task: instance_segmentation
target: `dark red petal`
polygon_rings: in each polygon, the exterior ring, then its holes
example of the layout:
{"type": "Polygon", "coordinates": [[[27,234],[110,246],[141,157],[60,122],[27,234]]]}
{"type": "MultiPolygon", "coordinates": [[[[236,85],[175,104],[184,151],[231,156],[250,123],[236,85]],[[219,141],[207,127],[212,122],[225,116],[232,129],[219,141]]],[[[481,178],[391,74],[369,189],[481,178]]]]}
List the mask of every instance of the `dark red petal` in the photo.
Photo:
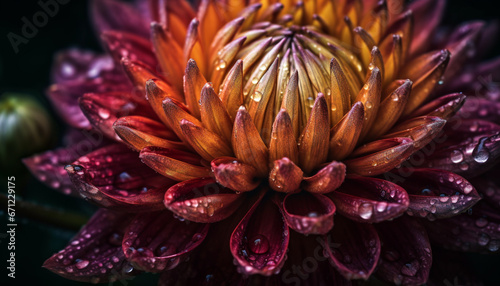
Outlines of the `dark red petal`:
{"type": "Polygon", "coordinates": [[[102,34],[104,31],[115,30],[132,33],[147,38],[149,37],[149,28],[146,22],[133,6],[125,2],[112,0],[102,0],[98,1],[92,1],[92,14],[95,26],[98,34],[102,34]]]}
{"type": "Polygon", "coordinates": [[[382,245],[382,249],[378,269],[376,275],[385,281],[399,285],[419,285],[427,282],[432,261],[432,251],[426,231],[417,221],[408,217],[404,217],[390,222],[385,222],[375,225],[379,235],[382,245]]]}
{"type": "Polygon", "coordinates": [[[458,117],[465,119],[479,119],[489,121],[494,123],[500,125],[500,102],[486,99],[482,98],[472,97],[468,97],[465,102],[462,108],[457,113],[458,117]]]}
{"type": "Polygon", "coordinates": [[[250,274],[259,274],[269,276],[279,271],[285,262],[289,239],[289,230],[277,206],[273,203],[269,197],[264,197],[264,199],[259,200],[255,203],[235,229],[231,236],[230,247],[232,254],[236,261],[241,273],[250,274]]]}
{"type": "Polygon", "coordinates": [[[334,161],[324,167],[320,170],[314,175],[310,177],[306,177],[303,179],[302,188],[308,192],[314,193],[318,193],[323,194],[328,193],[336,189],[343,183],[346,173],[346,168],[344,164],[339,162],[334,161]]]}
{"type": "Polygon", "coordinates": [[[446,1],[442,0],[435,1],[433,0],[422,0],[409,3],[408,9],[412,10],[414,23],[413,36],[411,41],[410,54],[414,55],[426,49],[430,43],[429,38],[432,36],[439,24],[444,10],[446,1]]]}
{"type": "Polygon", "coordinates": [[[123,57],[130,59],[132,61],[140,61],[144,63],[153,70],[155,70],[158,64],[155,56],[153,52],[152,45],[148,39],[126,32],[112,31],[107,31],[100,35],[109,52],[113,58],[117,66],[121,66],[121,61],[123,57]]]}
{"type": "Polygon", "coordinates": [[[374,227],[369,224],[363,224],[351,221],[341,216],[336,216],[336,226],[324,237],[325,245],[329,245],[325,250],[331,263],[345,278],[350,280],[355,279],[368,279],[374,270],[378,262],[381,248],[379,237],[374,227]]]}
{"type": "Polygon", "coordinates": [[[405,137],[395,137],[397,138],[382,139],[365,144],[354,151],[351,156],[355,157],[344,162],[347,167],[347,172],[365,176],[375,176],[388,171],[399,165],[407,159],[415,150],[413,140],[405,137]]]}
{"type": "Polygon", "coordinates": [[[500,209],[500,176],[497,175],[500,174],[500,166],[498,165],[492,169],[484,174],[473,179],[470,182],[482,196],[484,200],[489,202],[493,206],[500,209]]]}
{"type": "Polygon", "coordinates": [[[130,150],[125,146],[116,144],[101,148],[80,158],[71,165],[66,166],[66,170],[75,188],[80,194],[84,198],[105,208],[120,209],[131,211],[149,211],[163,209],[163,196],[167,188],[175,183],[174,181],[159,175],[145,165],[141,163],[137,153],[130,150]]]}
{"type": "Polygon", "coordinates": [[[97,54],[95,52],[77,49],[70,49],[68,50],[62,51],[56,54],[53,66],[51,72],[51,79],[55,84],[82,82],[116,71],[116,65],[114,65],[110,56],[97,54]]]}
{"type": "Polygon", "coordinates": [[[177,215],[194,222],[207,223],[217,222],[226,218],[236,211],[243,199],[243,196],[237,194],[232,190],[224,187],[216,183],[214,179],[210,178],[199,178],[179,183],[173,186],[165,193],[164,202],[165,206],[177,215]]]}
{"type": "Polygon", "coordinates": [[[379,222],[392,219],[397,217],[404,213],[408,207],[409,203],[409,197],[405,190],[399,186],[391,182],[379,179],[365,177],[349,176],[340,187],[328,195],[336,205],[338,213],[352,220],[360,222],[379,222]]]}
{"type": "Polygon", "coordinates": [[[500,253],[500,217],[497,209],[494,209],[485,202],[480,202],[467,213],[447,219],[439,220],[424,223],[432,241],[442,246],[456,250],[489,253],[500,253]]]}
{"type": "Polygon", "coordinates": [[[172,213],[168,211],[153,212],[138,214],[128,226],[123,239],[122,248],[127,259],[137,268],[148,272],[159,272],[175,268],[186,256],[190,252],[201,244],[208,233],[209,225],[182,221],[174,217],[172,213]]]}
{"type": "Polygon", "coordinates": [[[307,234],[326,234],[334,225],[333,216],[336,210],[335,206],[331,200],[325,196],[318,194],[313,194],[306,192],[299,193],[286,195],[280,207],[282,210],[283,215],[289,227],[300,233],[307,234]]]}
{"type": "Polygon", "coordinates": [[[250,191],[256,188],[261,182],[257,179],[257,173],[254,167],[246,164],[240,161],[236,158],[230,157],[219,157],[221,158],[214,159],[211,163],[213,173],[217,182],[222,185],[235,191],[242,192],[250,191]]]}
{"type": "Polygon", "coordinates": [[[147,106],[134,101],[131,94],[120,92],[111,92],[102,94],[88,93],[79,98],[79,104],[82,111],[93,127],[100,131],[109,138],[118,141],[122,141],[115,132],[113,128],[113,125],[116,120],[121,117],[133,114],[146,116],[150,116],[152,113],[151,109],[147,106]]]}
{"type": "Polygon", "coordinates": [[[467,210],[481,199],[479,195],[472,185],[462,177],[448,171],[433,169],[424,169],[402,168],[393,173],[401,175],[401,180],[398,184],[404,188],[408,193],[410,198],[410,203],[407,212],[410,216],[426,217],[430,220],[454,216],[467,210]]]}
{"type": "Polygon", "coordinates": [[[72,241],[66,248],[55,254],[46,261],[43,266],[51,271],[68,279],[84,282],[98,283],[103,282],[114,281],[127,278],[138,274],[130,263],[126,259],[121,247],[123,232],[126,226],[132,219],[131,215],[123,213],[116,213],[103,209],[99,209],[94,215],[72,240],[72,241]]]}
{"type": "Polygon", "coordinates": [[[466,178],[470,178],[482,174],[498,163],[500,159],[500,126],[486,121],[478,120],[466,120],[458,119],[454,122],[451,122],[445,126],[444,134],[439,139],[440,144],[430,146],[430,150],[423,149],[426,156],[425,160],[420,160],[423,158],[410,158],[410,162],[415,162],[420,161],[422,167],[436,168],[450,171],[466,178]]]}
{"type": "Polygon", "coordinates": [[[273,162],[273,167],[269,174],[269,186],[275,191],[287,193],[296,192],[300,191],[300,185],[303,178],[303,171],[297,166],[293,162],[293,161],[286,157],[280,159],[273,162]]]}
{"type": "MultiPolygon", "coordinates": [[[[424,116],[437,116],[446,120],[452,117],[459,110],[463,109],[462,105],[464,104],[466,96],[461,93],[455,93],[443,96],[442,96],[426,104],[419,108],[410,115],[409,118],[424,116]]],[[[471,99],[467,98],[467,102],[471,99]]]]}
{"type": "Polygon", "coordinates": [[[461,25],[453,31],[447,43],[445,48],[449,50],[451,54],[450,60],[444,75],[444,80],[452,78],[463,69],[464,64],[469,60],[474,57],[481,32],[484,27],[485,23],[480,21],[472,21],[461,25]]]}
{"type": "Polygon", "coordinates": [[[49,186],[68,195],[79,195],[72,188],[73,185],[64,167],[79,158],[108,143],[104,138],[102,134],[94,130],[75,130],[68,132],[68,135],[75,137],[76,141],[70,140],[68,147],[52,150],[23,159],[23,162],[35,177],[49,186]]]}
{"type": "Polygon", "coordinates": [[[143,162],[151,168],[162,175],[177,181],[184,181],[201,177],[208,177],[211,173],[210,168],[203,166],[204,162],[200,155],[174,149],[155,147],[146,147],[141,150],[140,157],[143,162]]]}

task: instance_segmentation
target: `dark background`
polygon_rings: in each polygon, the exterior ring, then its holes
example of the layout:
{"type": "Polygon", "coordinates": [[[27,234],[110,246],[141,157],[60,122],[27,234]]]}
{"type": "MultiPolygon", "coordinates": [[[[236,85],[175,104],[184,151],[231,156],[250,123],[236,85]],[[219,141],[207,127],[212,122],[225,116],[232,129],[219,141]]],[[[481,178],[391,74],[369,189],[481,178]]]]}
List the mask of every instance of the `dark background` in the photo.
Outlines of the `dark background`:
{"type": "MultiPolygon", "coordinates": [[[[101,49],[89,20],[88,1],[74,0],[65,5],[60,5],[60,10],[54,17],[50,17],[47,25],[39,29],[38,33],[26,44],[21,44],[17,55],[13,50],[7,38],[9,31],[21,35],[22,17],[31,18],[40,8],[35,0],[27,1],[2,1],[0,5],[0,95],[4,92],[19,92],[31,94],[50,110],[55,120],[60,122],[44,95],[44,91],[50,84],[49,74],[54,53],[60,50],[75,47],[97,50],[101,49]]],[[[42,268],[43,261],[65,246],[76,230],[55,227],[33,219],[24,219],[18,214],[18,224],[16,236],[17,259],[16,268],[16,280],[6,279],[4,268],[6,255],[6,240],[0,237],[1,269],[0,284],[15,285],[83,285],[85,284],[65,280],[42,268]]],[[[36,202],[41,205],[49,206],[55,210],[70,211],[89,217],[94,210],[92,206],[73,198],[61,195],[42,185],[28,175],[16,177],[18,183],[16,187],[18,198],[36,202]]],[[[495,1],[479,0],[449,1],[443,24],[454,25],[472,19],[500,20],[495,1]]],[[[471,255],[467,256],[474,264],[474,271],[482,278],[485,285],[500,285],[499,268],[500,270],[500,256],[471,255]]],[[[122,283],[116,281],[113,285],[155,285],[155,277],[151,275],[143,275],[133,280],[122,283]]],[[[5,233],[6,215],[0,210],[0,234],[5,233]]],[[[498,44],[486,57],[500,54],[500,36],[498,44]]],[[[5,177],[0,173],[3,193],[5,177]]],[[[63,126],[59,126],[59,135],[63,130],[63,126]]]]}

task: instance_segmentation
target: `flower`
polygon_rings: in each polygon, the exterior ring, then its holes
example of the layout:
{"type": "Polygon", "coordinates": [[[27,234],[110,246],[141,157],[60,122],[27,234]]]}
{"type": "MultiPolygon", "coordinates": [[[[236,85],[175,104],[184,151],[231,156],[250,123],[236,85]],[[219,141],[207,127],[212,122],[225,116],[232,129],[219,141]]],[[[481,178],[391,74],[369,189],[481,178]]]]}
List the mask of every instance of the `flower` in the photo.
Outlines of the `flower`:
{"type": "Polygon", "coordinates": [[[0,124],[2,127],[0,138],[0,170],[5,171],[8,169],[12,172],[18,172],[22,167],[20,159],[24,157],[49,148],[53,142],[52,137],[53,137],[54,129],[52,120],[44,107],[39,104],[35,99],[28,95],[11,93],[4,93],[0,102],[0,124]]]}
{"type": "Polygon", "coordinates": [[[454,240],[467,243],[468,249],[498,252],[498,213],[484,204],[463,215],[482,198],[474,186],[498,205],[497,192],[475,185],[466,180],[496,167],[500,156],[498,114],[487,98],[472,99],[480,104],[467,119],[459,110],[465,100],[465,94],[443,92],[459,86],[465,61],[473,55],[485,23],[468,23],[442,42],[429,40],[438,27],[445,1],[420,0],[405,7],[402,1],[249,1],[203,1],[195,8],[183,1],[151,1],[152,8],[138,11],[128,4],[115,1],[93,1],[94,21],[110,56],[105,56],[74,50],[58,55],[54,71],[54,83],[48,94],[70,125],[83,130],[79,135],[70,134],[70,146],[25,160],[35,176],[69,194],[78,194],[101,208],[65,249],[48,259],[43,266],[62,276],[79,281],[102,282],[130,277],[141,272],[162,272],[161,284],[213,283],[217,285],[279,283],[348,284],[357,279],[368,279],[372,274],[389,283],[412,285],[426,283],[433,258],[429,237],[446,246],[454,240]],[[464,235],[454,239],[455,224],[464,235]],[[150,32],[143,18],[152,20],[150,32]],[[491,117],[480,117],[486,107],[491,117]],[[64,164],[69,177],[62,176],[64,164]],[[486,229],[475,234],[476,227],[486,229]]]}

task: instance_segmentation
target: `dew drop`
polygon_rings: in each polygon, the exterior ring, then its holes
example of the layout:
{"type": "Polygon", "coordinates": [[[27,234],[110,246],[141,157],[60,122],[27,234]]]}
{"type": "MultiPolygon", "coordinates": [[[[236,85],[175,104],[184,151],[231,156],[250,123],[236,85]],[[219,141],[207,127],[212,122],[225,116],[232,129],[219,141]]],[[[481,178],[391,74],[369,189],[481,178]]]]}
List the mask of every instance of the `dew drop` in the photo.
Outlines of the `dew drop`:
{"type": "Polygon", "coordinates": [[[391,99],[394,101],[399,101],[399,97],[398,94],[394,93],[391,95],[391,99]]]}
{"type": "Polygon", "coordinates": [[[313,108],[315,99],[312,97],[308,97],[307,100],[307,104],[309,108],[313,108]]]}
{"type": "Polygon", "coordinates": [[[490,237],[485,233],[481,233],[478,238],[477,240],[479,245],[484,246],[486,246],[490,241],[490,237]]]}
{"type": "Polygon", "coordinates": [[[105,109],[99,109],[98,114],[102,119],[108,119],[110,117],[110,113],[109,110],[105,109]]]}
{"type": "Polygon", "coordinates": [[[256,102],[260,102],[261,98],[262,100],[263,94],[261,92],[257,91],[255,91],[251,97],[252,100],[256,102]]]}
{"type": "Polygon", "coordinates": [[[463,161],[464,157],[462,152],[458,150],[454,150],[452,154],[451,155],[451,161],[454,163],[459,163],[463,161]]]}
{"type": "Polygon", "coordinates": [[[268,239],[264,236],[259,234],[259,235],[254,236],[253,238],[249,240],[248,246],[250,250],[251,251],[256,254],[264,254],[268,252],[269,248],[269,243],[268,239]]]}
{"type": "Polygon", "coordinates": [[[367,109],[371,109],[373,106],[373,104],[369,101],[368,100],[365,104],[365,105],[367,109]]]}
{"type": "Polygon", "coordinates": [[[253,83],[251,84],[257,84],[259,80],[257,77],[254,77],[251,82],[253,83]]]}
{"type": "Polygon", "coordinates": [[[87,260],[81,260],[77,259],[76,265],[75,263],[76,268],[81,269],[85,268],[86,267],[89,265],[89,261],[87,260]]]}
{"type": "Polygon", "coordinates": [[[419,269],[419,262],[416,260],[413,261],[402,266],[401,271],[402,274],[408,276],[415,276],[417,273],[419,269]]]}
{"type": "Polygon", "coordinates": [[[478,163],[484,163],[489,159],[489,155],[488,151],[487,151],[483,149],[474,154],[474,160],[478,163]]]}
{"type": "Polygon", "coordinates": [[[370,219],[373,213],[373,208],[371,204],[367,203],[364,203],[360,205],[358,210],[360,217],[364,219],[370,219]]]}
{"type": "Polygon", "coordinates": [[[488,223],[488,221],[484,218],[478,218],[475,222],[475,224],[476,226],[481,228],[485,227],[488,223]]]}
{"type": "Polygon", "coordinates": [[[318,213],[316,212],[309,212],[307,216],[313,218],[318,217],[318,213]]]}

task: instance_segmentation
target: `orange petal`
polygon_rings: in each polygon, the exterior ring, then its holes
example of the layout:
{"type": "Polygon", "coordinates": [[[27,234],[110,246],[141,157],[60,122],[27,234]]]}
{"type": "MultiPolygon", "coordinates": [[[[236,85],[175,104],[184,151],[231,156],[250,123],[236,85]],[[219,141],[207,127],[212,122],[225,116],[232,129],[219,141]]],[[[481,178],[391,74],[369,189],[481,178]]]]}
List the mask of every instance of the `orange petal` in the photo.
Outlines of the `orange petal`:
{"type": "Polygon", "coordinates": [[[313,106],[309,120],[303,130],[299,140],[299,158],[300,164],[305,173],[310,173],[320,164],[326,161],[328,155],[329,133],[329,124],[328,106],[323,94],[319,93],[313,106]]]}
{"type": "Polygon", "coordinates": [[[197,153],[205,159],[205,160],[210,161],[218,157],[227,156],[233,155],[231,148],[223,139],[216,134],[211,132],[207,129],[195,123],[189,121],[183,118],[180,122],[180,127],[182,131],[187,142],[195,149],[197,153]]]}
{"type": "Polygon", "coordinates": [[[258,131],[251,117],[244,107],[242,106],[238,111],[235,119],[232,137],[232,146],[235,154],[238,159],[247,164],[251,165],[257,169],[259,176],[266,177],[268,173],[269,168],[268,164],[269,152],[266,146],[262,140],[258,131]]]}
{"type": "Polygon", "coordinates": [[[177,181],[184,181],[201,177],[208,177],[211,173],[210,168],[202,166],[200,166],[202,159],[198,155],[178,150],[153,147],[145,147],[141,152],[139,156],[144,163],[157,172],[162,175],[177,181]]]}
{"type": "Polygon", "coordinates": [[[195,61],[190,59],[187,64],[185,72],[183,79],[184,87],[184,94],[186,103],[189,110],[192,115],[199,119],[200,117],[199,103],[201,91],[203,87],[207,82],[205,78],[200,71],[195,61]]]}
{"type": "Polygon", "coordinates": [[[425,54],[413,60],[406,65],[401,74],[405,78],[409,78],[414,82],[412,92],[402,115],[407,115],[420,106],[428,97],[440,80],[444,73],[447,65],[450,59],[450,53],[446,50],[442,50],[440,51],[436,51],[425,54]]]}
{"type": "Polygon", "coordinates": [[[118,119],[113,125],[113,127],[117,135],[132,148],[139,151],[148,146],[153,146],[174,149],[184,150],[186,148],[183,142],[180,142],[174,132],[161,123],[146,117],[138,116],[126,116],[118,119]]]}
{"type": "Polygon", "coordinates": [[[226,68],[229,67],[236,57],[241,48],[246,41],[246,37],[240,37],[227,45],[220,50],[217,54],[217,59],[213,63],[211,73],[212,71],[210,78],[216,90],[221,88],[220,85],[223,80],[226,73],[226,68]]]}
{"type": "Polygon", "coordinates": [[[304,178],[302,184],[305,191],[312,193],[318,193],[323,194],[331,192],[339,187],[343,183],[346,173],[346,166],[339,162],[333,161],[319,171],[314,176],[304,178]]]}
{"type": "Polygon", "coordinates": [[[382,85],[380,71],[376,66],[371,72],[371,74],[369,78],[359,93],[356,100],[362,102],[364,106],[365,116],[365,120],[362,132],[361,133],[361,140],[367,134],[374,122],[380,105],[381,93],[382,85]]]}
{"type": "Polygon", "coordinates": [[[238,60],[229,72],[226,77],[221,87],[220,91],[219,96],[222,102],[225,106],[229,116],[234,121],[237,112],[239,108],[244,102],[243,93],[243,60],[238,60]]]}
{"type": "Polygon", "coordinates": [[[257,172],[255,168],[239,161],[235,158],[229,157],[223,157],[215,159],[211,163],[213,173],[217,182],[225,187],[226,187],[238,192],[245,192],[253,190],[260,184],[260,180],[257,179],[257,172]]]}
{"type": "Polygon", "coordinates": [[[258,131],[261,132],[269,101],[274,95],[277,77],[278,59],[277,57],[273,63],[259,81],[253,90],[252,94],[247,98],[249,99],[247,103],[248,112],[253,119],[258,131]]]}
{"type": "Polygon", "coordinates": [[[358,141],[364,122],[364,105],[360,102],[358,102],[353,105],[351,109],[338,124],[333,127],[330,132],[331,135],[329,145],[329,160],[341,160],[348,156],[354,149],[358,141]]]}
{"type": "Polygon", "coordinates": [[[291,120],[293,131],[295,138],[298,138],[300,125],[299,120],[300,120],[299,113],[299,101],[298,78],[298,72],[296,71],[291,75],[281,104],[281,108],[286,110],[291,120]]]}
{"type": "Polygon", "coordinates": [[[433,139],[440,134],[440,132],[445,125],[446,121],[438,117],[430,116],[424,116],[413,118],[404,122],[400,123],[390,130],[383,138],[404,137],[411,138],[414,142],[414,146],[417,150],[429,143],[433,139]]]}
{"type": "Polygon", "coordinates": [[[284,157],[288,158],[293,162],[297,164],[299,160],[298,155],[298,149],[291,120],[286,110],[282,109],[277,115],[272,128],[271,138],[269,146],[269,162],[271,163],[275,161],[284,157]]]}
{"type": "Polygon", "coordinates": [[[151,79],[146,82],[146,93],[147,99],[153,109],[163,123],[170,125],[170,122],[164,110],[163,111],[162,103],[165,98],[171,98],[177,102],[179,102],[177,98],[170,96],[176,93],[169,93],[168,91],[170,89],[167,84],[159,80],[155,79],[151,79]]]}
{"type": "Polygon", "coordinates": [[[300,191],[300,184],[303,178],[303,174],[302,170],[289,159],[285,157],[273,161],[273,167],[269,174],[269,186],[275,191],[287,193],[300,191]]]}
{"type": "Polygon", "coordinates": [[[361,147],[354,151],[353,156],[363,156],[345,161],[348,173],[355,173],[362,176],[375,176],[391,170],[406,160],[414,151],[413,140],[406,138],[397,137],[399,138],[383,139],[369,143],[361,147]]]}
{"type": "Polygon", "coordinates": [[[406,80],[404,83],[397,88],[388,96],[383,100],[381,104],[376,118],[374,123],[368,132],[367,138],[375,138],[389,130],[398,120],[402,113],[406,104],[411,91],[412,83],[410,80],[406,80]]]}
{"type": "Polygon", "coordinates": [[[151,36],[155,52],[162,70],[162,74],[173,87],[180,91],[182,90],[182,72],[184,68],[184,64],[181,62],[183,58],[183,51],[177,42],[173,39],[171,34],[163,28],[163,26],[154,22],[151,25],[152,34],[151,36]]]}
{"type": "Polygon", "coordinates": [[[333,126],[339,122],[345,114],[349,111],[350,105],[350,98],[351,98],[348,84],[344,73],[338,61],[334,58],[332,58],[330,66],[330,78],[331,100],[331,126],[333,126]]]}
{"type": "Polygon", "coordinates": [[[232,131],[232,123],[230,118],[224,106],[219,97],[218,97],[210,83],[206,83],[201,92],[200,106],[201,118],[204,125],[208,130],[217,134],[225,141],[229,144],[231,139],[232,131]]]}

